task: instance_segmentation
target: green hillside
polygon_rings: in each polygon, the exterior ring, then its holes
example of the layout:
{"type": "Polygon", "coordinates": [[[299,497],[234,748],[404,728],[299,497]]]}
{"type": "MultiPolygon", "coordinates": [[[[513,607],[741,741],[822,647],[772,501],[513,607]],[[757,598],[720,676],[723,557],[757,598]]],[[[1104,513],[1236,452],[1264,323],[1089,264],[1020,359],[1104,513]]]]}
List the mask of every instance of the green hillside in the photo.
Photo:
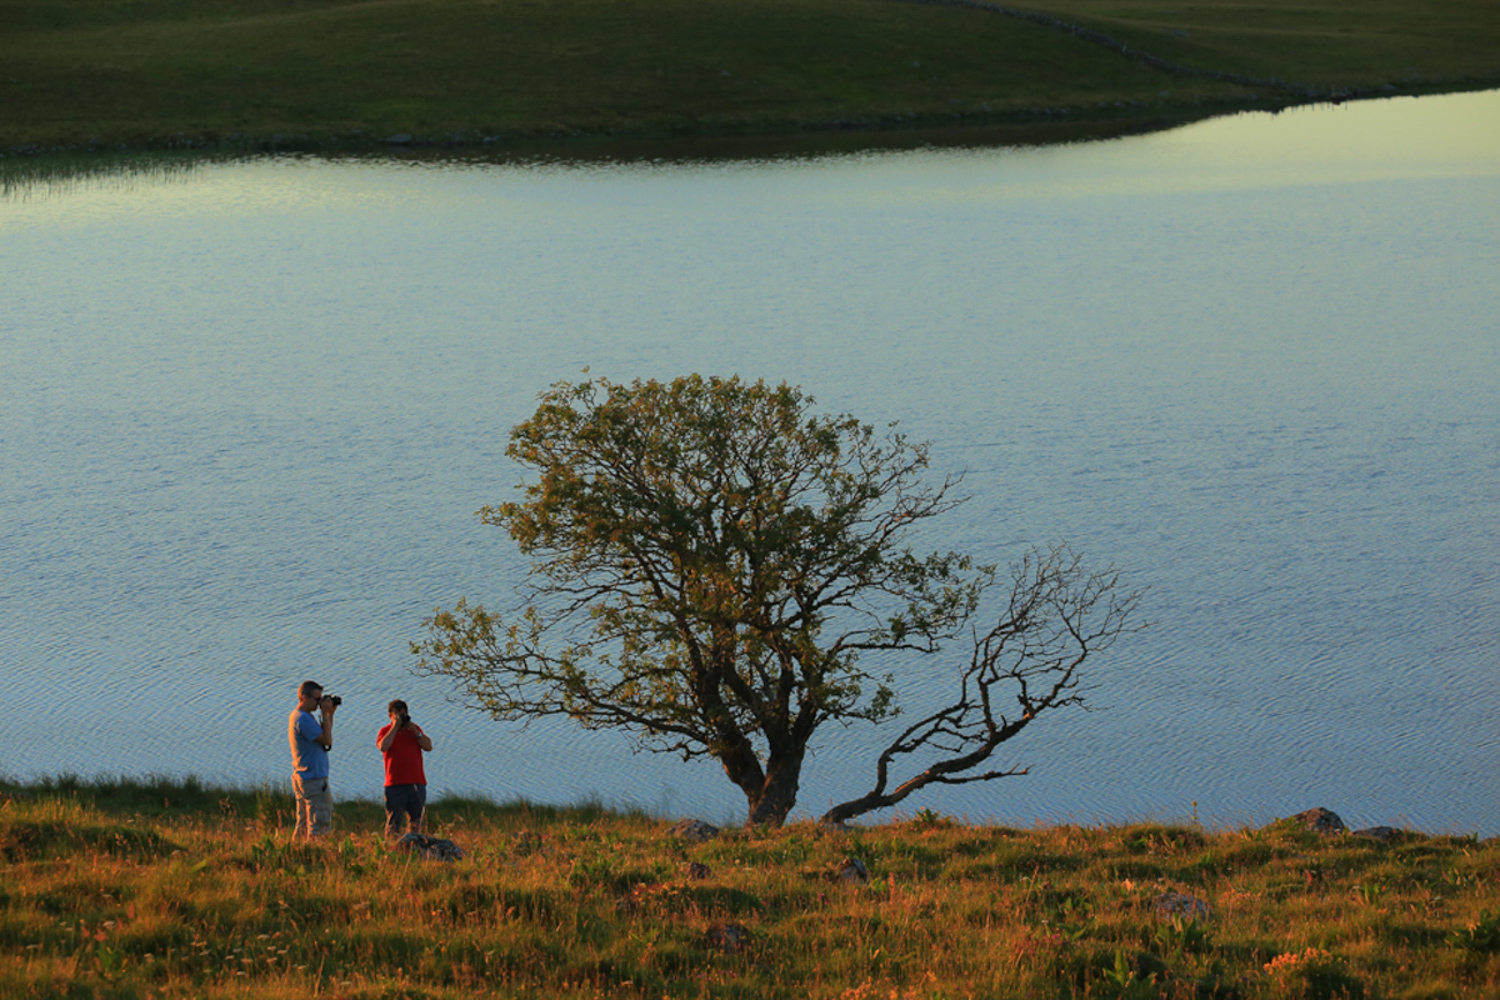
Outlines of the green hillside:
{"type": "Polygon", "coordinates": [[[1324,0],[1318,3],[1161,0],[1048,0],[1035,9],[1115,39],[1158,60],[1142,62],[1091,36],[973,6],[876,0],[8,0],[0,0],[0,150],[75,144],[159,144],[294,137],[304,142],[380,140],[399,133],[437,140],[584,134],[634,135],[756,133],[957,120],[973,122],[1107,114],[1193,114],[1254,101],[1284,103],[1336,92],[1406,92],[1500,84],[1500,5],[1486,0],[1324,0]],[[1236,75],[1235,80],[1178,72],[1177,67],[1236,75]]]}

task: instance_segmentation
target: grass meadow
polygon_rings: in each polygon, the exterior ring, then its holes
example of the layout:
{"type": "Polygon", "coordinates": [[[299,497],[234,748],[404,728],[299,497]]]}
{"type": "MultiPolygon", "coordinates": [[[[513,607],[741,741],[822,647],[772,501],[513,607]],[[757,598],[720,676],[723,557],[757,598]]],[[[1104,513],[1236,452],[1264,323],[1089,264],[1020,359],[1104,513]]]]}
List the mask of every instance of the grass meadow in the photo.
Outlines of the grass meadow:
{"type": "Polygon", "coordinates": [[[463,861],[438,863],[390,851],[381,836],[382,813],[374,803],[339,803],[332,839],[308,846],[289,837],[292,802],[282,791],[216,789],[191,781],[80,781],[65,777],[0,792],[0,997],[138,998],[220,997],[455,998],[465,997],[958,998],[1475,998],[1500,996],[1500,843],[1405,832],[1386,844],[1348,835],[1321,837],[1288,820],[1259,829],[1208,830],[1189,823],[1020,829],[969,825],[924,811],[900,823],[838,831],[803,823],[772,831],[729,830],[701,843],[673,834],[666,820],[584,806],[565,809],[448,798],[431,805],[431,827],[468,851],[463,861]],[[868,880],[838,877],[847,858],[863,863],[868,880]]]}
{"type": "MultiPolygon", "coordinates": [[[[463,144],[534,137],[770,134],[809,129],[909,127],[922,123],[1201,115],[1238,106],[1280,106],[1300,99],[1258,86],[1167,72],[1066,33],[988,11],[892,0],[215,0],[0,0],[0,150],[276,143],[280,148],[375,144],[396,135],[463,144]]],[[[1187,68],[1282,80],[1326,92],[1407,93],[1500,85],[1500,4],[1487,0],[1041,0],[1027,5],[1187,68]]]]}

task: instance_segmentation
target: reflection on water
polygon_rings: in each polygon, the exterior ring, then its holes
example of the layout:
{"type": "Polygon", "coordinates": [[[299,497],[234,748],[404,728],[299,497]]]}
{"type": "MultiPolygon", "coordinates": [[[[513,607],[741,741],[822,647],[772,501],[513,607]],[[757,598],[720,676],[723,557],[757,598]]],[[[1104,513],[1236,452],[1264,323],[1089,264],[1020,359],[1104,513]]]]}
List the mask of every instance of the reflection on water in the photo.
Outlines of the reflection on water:
{"type": "MultiPolygon", "coordinates": [[[[7,276],[1,321],[0,642],[13,710],[44,738],[0,751],[6,772],[189,773],[237,781],[282,780],[285,718],[296,682],[309,675],[346,697],[334,778],[342,794],[373,795],[381,779],[373,741],[388,698],[403,696],[438,744],[429,773],[438,786],[560,801],[588,796],[728,820],[742,808],[714,768],[632,755],[621,739],[546,724],[521,732],[446,705],[441,682],[410,677],[408,647],[425,615],[463,595],[500,605],[524,568],[503,534],[477,526],[473,510],[505,497],[516,476],[503,457],[506,430],[529,413],[537,390],[586,367],[617,380],[700,370],[802,383],[826,405],[933,439],[940,470],[965,468],[974,499],[929,540],[1007,562],[1028,543],[1064,537],[1150,586],[1154,629],[1121,649],[1096,676],[1099,712],[1043,723],[1006,757],[1033,774],[913,804],[1005,820],[1199,814],[1237,822],[1325,804],[1352,821],[1498,832],[1492,673],[1497,648],[1500,478],[1493,387],[1500,373],[1495,264],[1500,218],[1500,101],[1485,93],[1248,115],[1120,141],[1046,148],[905,152],[705,164],[334,163],[293,157],[13,186],[0,201],[0,265],[7,276]]],[[[868,732],[832,731],[804,774],[805,813],[868,787],[868,732]]],[[[948,667],[891,661],[913,708],[942,689],[948,667]]]]}
{"type": "Polygon", "coordinates": [[[210,164],[265,158],[268,154],[288,159],[318,159],[328,162],[433,165],[521,166],[537,164],[704,164],[722,161],[745,162],[929,149],[1024,147],[1096,141],[1175,128],[1208,116],[1200,113],[1144,120],[1128,117],[1075,121],[1051,117],[1032,122],[877,130],[820,130],[780,135],[705,136],[634,139],[530,140],[475,147],[379,147],[377,151],[308,153],[294,149],[207,153],[185,150],[149,152],[89,152],[0,159],[0,198],[26,199],[53,189],[70,190],[79,179],[117,183],[142,177],[168,177],[210,164]]]}

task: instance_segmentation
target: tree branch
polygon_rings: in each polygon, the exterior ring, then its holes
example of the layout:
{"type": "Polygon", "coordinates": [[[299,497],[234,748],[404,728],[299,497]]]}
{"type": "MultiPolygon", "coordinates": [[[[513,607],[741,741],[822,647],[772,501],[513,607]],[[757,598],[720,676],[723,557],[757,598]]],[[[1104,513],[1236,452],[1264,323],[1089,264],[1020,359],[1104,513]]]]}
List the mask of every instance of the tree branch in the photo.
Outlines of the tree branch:
{"type": "Polygon", "coordinates": [[[956,785],[1026,774],[1030,769],[1018,766],[974,772],[1004,744],[1017,736],[1042,713],[1085,704],[1078,673],[1088,658],[1109,648],[1122,635],[1146,627],[1136,622],[1142,591],[1120,591],[1120,574],[1112,567],[1092,571],[1064,544],[1033,550],[1012,568],[1012,587],[1006,609],[988,633],[973,633],[973,653],[962,672],[956,700],[907,726],[876,758],[874,786],[865,795],[833,806],[822,819],[836,824],[873,810],[893,806],[917,790],[935,784],[956,785]],[[899,758],[935,752],[944,756],[891,787],[891,770],[899,758]],[[995,700],[1008,687],[1020,712],[1013,717],[1000,713],[995,700]]]}

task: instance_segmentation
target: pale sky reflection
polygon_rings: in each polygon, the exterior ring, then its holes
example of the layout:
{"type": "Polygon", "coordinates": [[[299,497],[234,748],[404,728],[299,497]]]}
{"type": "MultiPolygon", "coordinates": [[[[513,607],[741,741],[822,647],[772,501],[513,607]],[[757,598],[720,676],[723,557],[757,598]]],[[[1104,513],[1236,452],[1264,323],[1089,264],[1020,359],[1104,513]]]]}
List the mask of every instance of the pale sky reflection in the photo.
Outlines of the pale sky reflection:
{"type": "Polygon", "coordinates": [[[312,224],[320,212],[405,213],[420,199],[423,210],[443,212],[481,201],[500,216],[669,204],[678,212],[714,206],[766,183],[769,175],[799,174],[796,186],[776,188],[775,201],[899,207],[1041,199],[1092,198],[1263,189],[1425,178],[1500,176],[1500,90],[1418,98],[1403,97],[1225,116],[1156,134],[1050,147],[885,152],[804,159],[681,165],[641,164],[416,164],[381,161],[332,162],[309,158],[265,159],[44,183],[0,201],[0,230],[85,225],[131,216],[159,221],[285,213],[312,224]]]}
{"type": "MultiPolygon", "coordinates": [[[[942,175],[935,186],[928,171],[913,171],[908,180],[877,195],[882,201],[1002,200],[1044,198],[1085,198],[1262,189],[1397,180],[1500,176],[1500,90],[1424,98],[1402,98],[1294,108],[1278,113],[1252,112],[1211,119],[1169,131],[1096,143],[1020,149],[903,154],[894,160],[927,157],[942,175]]],[[[859,197],[859,188],[845,188],[846,196],[859,197]]],[[[896,171],[896,161],[882,166],[896,171]]]]}

